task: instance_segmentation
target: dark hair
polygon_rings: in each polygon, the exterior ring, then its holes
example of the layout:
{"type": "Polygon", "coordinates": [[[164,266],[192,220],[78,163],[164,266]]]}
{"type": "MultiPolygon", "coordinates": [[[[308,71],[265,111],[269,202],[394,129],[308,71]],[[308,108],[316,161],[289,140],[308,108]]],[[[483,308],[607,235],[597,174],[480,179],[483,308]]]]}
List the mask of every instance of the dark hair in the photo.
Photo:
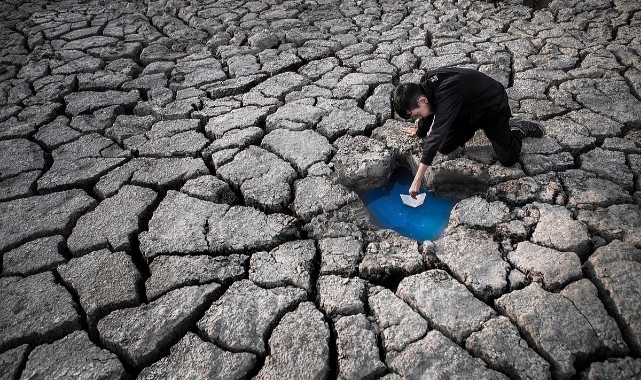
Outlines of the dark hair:
{"type": "Polygon", "coordinates": [[[410,117],[409,112],[419,107],[418,102],[418,98],[426,95],[423,89],[418,83],[402,83],[397,86],[394,91],[392,97],[392,101],[395,112],[403,119],[407,119],[410,117]]]}

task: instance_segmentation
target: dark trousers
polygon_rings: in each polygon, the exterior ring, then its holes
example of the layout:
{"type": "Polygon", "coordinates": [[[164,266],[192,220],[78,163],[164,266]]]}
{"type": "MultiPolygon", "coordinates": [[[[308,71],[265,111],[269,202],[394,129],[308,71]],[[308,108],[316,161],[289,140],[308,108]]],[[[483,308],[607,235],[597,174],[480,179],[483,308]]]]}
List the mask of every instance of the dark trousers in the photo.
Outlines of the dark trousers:
{"type": "Polygon", "coordinates": [[[510,117],[508,114],[499,114],[489,118],[484,119],[472,125],[465,126],[461,128],[452,128],[457,132],[448,134],[438,150],[441,154],[448,154],[454,151],[458,147],[463,145],[472,138],[478,129],[482,129],[492,145],[498,160],[502,165],[508,167],[517,164],[522,145],[521,140],[518,135],[513,135],[511,131],[509,123],[510,117]]]}

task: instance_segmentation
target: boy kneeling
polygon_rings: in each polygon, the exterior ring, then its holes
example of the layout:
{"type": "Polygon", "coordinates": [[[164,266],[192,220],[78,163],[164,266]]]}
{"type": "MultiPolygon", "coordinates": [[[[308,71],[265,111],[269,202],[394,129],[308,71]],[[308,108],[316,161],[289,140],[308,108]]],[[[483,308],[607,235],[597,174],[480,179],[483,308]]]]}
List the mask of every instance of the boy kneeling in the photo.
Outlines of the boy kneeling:
{"type": "Polygon", "coordinates": [[[404,128],[402,132],[413,137],[427,137],[424,143],[419,167],[408,193],[414,198],[418,194],[423,176],[437,153],[448,154],[471,139],[478,129],[482,129],[492,145],[498,160],[503,166],[511,166],[518,162],[522,139],[526,137],[542,137],[546,132],[540,123],[512,118],[506,91],[500,83],[488,76],[475,70],[459,68],[442,68],[426,72],[419,83],[404,83],[395,88],[392,98],[394,109],[399,116],[405,119],[413,118],[418,128],[404,128]]]}

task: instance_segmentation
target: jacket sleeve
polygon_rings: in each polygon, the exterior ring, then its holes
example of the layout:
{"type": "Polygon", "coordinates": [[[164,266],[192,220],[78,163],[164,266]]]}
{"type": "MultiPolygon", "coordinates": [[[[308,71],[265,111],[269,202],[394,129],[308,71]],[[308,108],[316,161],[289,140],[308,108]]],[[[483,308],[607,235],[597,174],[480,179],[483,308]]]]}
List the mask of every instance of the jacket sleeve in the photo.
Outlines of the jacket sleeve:
{"type": "Polygon", "coordinates": [[[455,91],[445,95],[438,105],[430,133],[427,137],[423,146],[423,150],[420,162],[427,165],[431,164],[437,152],[457,117],[463,102],[463,98],[455,91]]]}
{"type": "Polygon", "coordinates": [[[424,118],[420,119],[420,121],[417,126],[416,135],[421,138],[426,137],[427,133],[432,125],[434,119],[434,115],[432,114],[424,118]]]}

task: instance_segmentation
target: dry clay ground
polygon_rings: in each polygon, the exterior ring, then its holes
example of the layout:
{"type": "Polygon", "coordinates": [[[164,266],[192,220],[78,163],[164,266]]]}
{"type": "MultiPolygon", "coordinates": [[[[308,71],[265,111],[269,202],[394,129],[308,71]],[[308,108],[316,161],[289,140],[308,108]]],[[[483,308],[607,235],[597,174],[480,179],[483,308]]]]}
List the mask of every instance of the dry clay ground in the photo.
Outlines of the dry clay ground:
{"type": "Polygon", "coordinates": [[[0,258],[0,378],[280,379],[553,378],[623,379],[641,377],[641,4],[637,0],[528,2],[417,1],[257,0],[64,1],[4,0],[0,5],[0,258]],[[465,190],[466,196],[453,210],[445,237],[422,244],[374,226],[354,190],[383,184],[396,166],[417,167],[418,144],[399,132],[405,123],[392,116],[388,95],[397,82],[418,80],[425,71],[440,66],[470,67],[489,74],[506,86],[514,115],[542,121],[548,132],[544,138],[526,140],[519,165],[508,169],[497,165],[488,142],[480,134],[460,151],[437,159],[425,182],[439,190],[465,190]]]}

